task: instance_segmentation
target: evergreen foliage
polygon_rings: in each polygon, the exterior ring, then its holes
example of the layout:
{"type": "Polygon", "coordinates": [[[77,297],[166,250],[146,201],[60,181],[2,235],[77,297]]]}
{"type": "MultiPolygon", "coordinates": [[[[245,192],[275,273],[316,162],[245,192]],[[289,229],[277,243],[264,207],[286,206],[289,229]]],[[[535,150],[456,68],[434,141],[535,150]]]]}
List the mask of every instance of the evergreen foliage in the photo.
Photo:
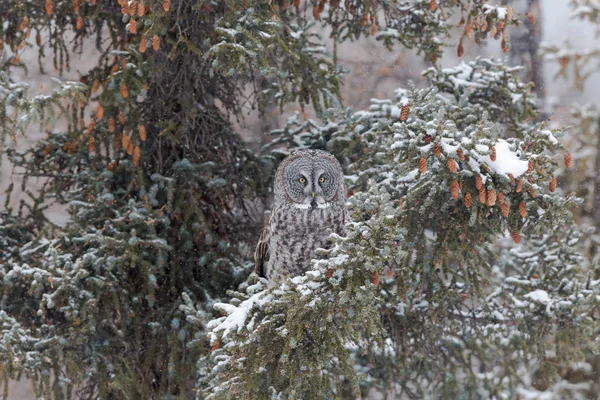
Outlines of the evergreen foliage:
{"type": "Polygon", "coordinates": [[[571,210],[579,201],[555,192],[553,152],[562,148],[556,138],[561,132],[547,130],[543,123],[537,123],[535,101],[528,86],[517,81],[517,70],[483,58],[455,68],[425,71],[432,84],[424,89],[397,90],[394,100],[373,100],[370,108],[321,127],[305,123],[307,130],[296,135],[307,143],[327,129],[335,130],[326,146],[345,160],[355,194],[349,201],[354,211],[348,238],[332,238],[336,245],[330,257],[316,262],[313,271],[263,292],[255,293],[239,305],[217,305],[229,315],[207,324],[220,348],[211,354],[215,365],[208,379],[208,388],[216,398],[266,398],[253,389],[269,387],[271,398],[345,398],[339,382],[345,380],[366,392],[373,387],[393,398],[404,395],[431,398],[501,398],[585,395],[593,389],[593,372],[587,374],[589,384],[578,387],[567,370],[593,371],[594,362],[587,358],[597,353],[596,345],[589,340],[595,328],[598,283],[585,274],[585,260],[578,252],[579,232],[571,224],[571,210]],[[290,369],[287,363],[290,349],[303,348],[295,331],[309,335],[312,328],[333,336],[314,344],[305,338],[305,351],[313,352],[313,358],[290,369]],[[355,314],[356,303],[332,302],[322,311],[320,307],[322,282],[334,286],[326,293],[353,293],[352,300],[370,309],[366,315],[355,314]],[[355,361],[356,371],[323,374],[324,366],[333,359],[340,368],[355,361]],[[522,245],[513,249],[495,243],[506,234],[522,245]],[[298,369],[313,376],[296,387],[298,369]],[[295,304],[300,298],[300,307],[283,312],[278,303],[295,304]],[[359,253],[346,252],[340,263],[339,249],[349,245],[359,253]],[[299,320],[296,312],[308,306],[314,310],[299,320]],[[377,331],[376,306],[385,333],[377,331]],[[382,242],[381,231],[390,232],[382,242]],[[344,318],[326,318],[340,313],[344,318]],[[550,235],[551,227],[562,227],[550,235]]]}
{"type": "MultiPolygon", "coordinates": [[[[339,104],[343,72],[337,61],[337,43],[370,34],[390,48],[395,42],[418,51],[426,61],[435,62],[450,38],[452,16],[462,15],[459,55],[466,39],[504,38],[507,27],[522,18],[506,8],[477,1],[335,1],[293,2],[173,0],[150,1],[64,0],[29,1],[13,0],[0,2],[0,145],[13,164],[23,171],[22,186],[31,199],[0,214],[0,374],[6,391],[8,380],[23,376],[33,379],[38,398],[62,398],[143,399],[204,397],[273,398],[347,397],[372,387],[428,395],[513,393],[531,384],[523,370],[525,363],[551,361],[543,347],[525,351],[543,339],[582,338],[593,329],[592,304],[598,281],[579,279],[581,264],[570,237],[544,236],[549,227],[567,223],[574,198],[554,194],[551,151],[560,148],[554,133],[532,121],[538,111],[527,85],[518,82],[511,69],[485,59],[450,70],[428,69],[429,88],[398,91],[395,100],[374,101],[369,111],[327,110],[339,104]],[[312,107],[329,121],[324,124],[292,118],[270,146],[330,148],[351,173],[353,219],[346,238],[335,237],[333,249],[320,255],[314,271],[264,291],[264,283],[241,284],[246,293],[231,294],[252,270],[248,262],[262,219],[263,202],[268,196],[278,155],[255,156],[243,142],[230,123],[250,109],[289,103],[312,107]],[[20,55],[31,47],[39,51],[39,67],[50,56],[57,71],[74,69],[70,57],[93,40],[99,53],[97,64],[76,82],[58,82],[59,88],[49,96],[28,96],[27,85],[15,80],[14,68],[25,68],[20,55]],[[508,232],[530,237],[545,253],[499,253],[490,241],[508,232]],[[12,148],[17,136],[31,122],[38,122],[43,138],[21,153],[12,148]],[[70,220],[66,227],[55,227],[43,213],[52,202],[68,207],[70,220]],[[314,22],[329,28],[335,47],[329,55],[314,22]],[[501,373],[493,368],[483,350],[507,363],[501,373]],[[510,177],[501,162],[506,155],[518,168],[510,177]],[[66,117],[66,129],[51,128],[51,122],[66,117]],[[229,316],[212,321],[214,307],[229,316]],[[564,322],[568,311],[574,315],[567,334],[564,322]],[[40,191],[27,190],[33,180],[41,182],[40,191]],[[537,271],[541,259],[553,272],[537,271]],[[457,373],[441,366],[451,360],[457,373]],[[482,190],[486,201],[476,202],[482,190]]],[[[575,339],[568,357],[555,353],[559,365],[588,356],[575,339]]],[[[542,374],[542,381],[557,385],[569,378],[556,366],[554,374],[542,374]]]]}

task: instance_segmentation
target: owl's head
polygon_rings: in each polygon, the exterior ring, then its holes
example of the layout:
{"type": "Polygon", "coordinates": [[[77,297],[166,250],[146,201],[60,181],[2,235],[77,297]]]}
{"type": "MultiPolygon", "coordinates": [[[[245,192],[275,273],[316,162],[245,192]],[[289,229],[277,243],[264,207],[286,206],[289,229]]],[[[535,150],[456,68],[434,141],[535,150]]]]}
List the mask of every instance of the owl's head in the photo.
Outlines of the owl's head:
{"type": "Polygon", "coordinates": [[[337,202],[345,202],[345,189],[342,168],[334,156],[324,151],[316,150],[302,150],[292,154],[282,161],[278,169],[275,180],[275,196],[280,200],[290,203],[296,208],[307,209],[326,208],[337,202]]]}

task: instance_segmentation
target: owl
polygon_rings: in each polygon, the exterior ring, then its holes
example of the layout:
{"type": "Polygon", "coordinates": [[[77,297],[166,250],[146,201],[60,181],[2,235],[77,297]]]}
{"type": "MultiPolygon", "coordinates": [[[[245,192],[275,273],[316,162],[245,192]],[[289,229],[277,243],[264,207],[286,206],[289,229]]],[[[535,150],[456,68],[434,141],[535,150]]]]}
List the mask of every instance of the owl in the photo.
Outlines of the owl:
{"type": "Polygon", "coordinates": [[[327,238],[332,233],[343,234],[347,218],[346,201],[346,192],[342,168],[334,156],[324,151],[316,150],[303,150],[292,154],[283,160],[276,173],[274,187],[274,204],[270,216],[267,220],[255,251],[255,272],[271,281],[303,274],[311,265],[310,260],[314,258],[314,249],[327,247],[327,238]]]}

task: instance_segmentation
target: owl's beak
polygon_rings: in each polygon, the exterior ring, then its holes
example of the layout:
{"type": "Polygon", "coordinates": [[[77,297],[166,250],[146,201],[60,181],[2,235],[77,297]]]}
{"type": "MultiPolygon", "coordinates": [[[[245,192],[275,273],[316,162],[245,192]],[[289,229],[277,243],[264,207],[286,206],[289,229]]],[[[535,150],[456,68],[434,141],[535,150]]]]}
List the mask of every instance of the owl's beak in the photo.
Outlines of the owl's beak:
{"type": "Polygon", "coordinates": [[[311,196],[312,194],[312,198],[315,198],[316,194],[315,192],[312,192],[311,196]]]}

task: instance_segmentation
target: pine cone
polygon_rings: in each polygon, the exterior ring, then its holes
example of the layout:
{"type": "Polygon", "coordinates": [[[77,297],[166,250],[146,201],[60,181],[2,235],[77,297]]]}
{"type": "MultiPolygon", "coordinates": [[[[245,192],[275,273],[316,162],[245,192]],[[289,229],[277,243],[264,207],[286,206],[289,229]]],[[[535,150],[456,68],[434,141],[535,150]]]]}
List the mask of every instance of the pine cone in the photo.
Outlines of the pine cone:
{"type": "Polygon", "coordinates": [[[435,143],[433,149],[434,155],[439,158],[441,155],[442,149],[440,144],[439,143],[435,143]]]}
{"type": "Polygon", "coordinates": [[[498,192],[497,199],[498,199],[498,203],[501,205],[505,203],[505,196],[502,192],[498,192]]]}
{"type": "Polygon", "coordinates": [[[139,49],[140,53],[144,53],[147,49],[147,38],[144,36],[143,36],[140,41],[140,44],[139,49]]]}
{"type": "Polygon", "coordinates": [[[508,173],[507,175],[509,178],[511,186],[512,185],[516,184],[515,183],[515,179],[514,176],[510,173],[508,173]]]}
{"type": "Polygon", "coordinates": [[[491,161],[495,162],[496,160],[496,150],[494,146],[490,146],[490,156],[489,156],[491,161]]]}
{"type": "Polygon", "coordinates": [[[524,218],[527,217],[527,211],[525,202],[521,201],[519,205],[519,211],[520,215],[524,218]]]}
{"type": "Polygon", "coordinates": [[[515,190],[516,193],[520,193],[522,191],[523,187],[523,180],[524,179],[520,178],[517,184],[517,186],[515,190]]]}
{"type": "Polygon", "coordinates": [[[450,190],[451,194],[454,199],[458,199],[459,197],[459,185],[457,180],[452,180],[451,184],[450,185],[450,190]]]}
{"type": "Polygon", "coordinates": [[[379,275],[378,271],[373,271],[371,282],[374,284],[372,285],[378,286],[379,284],[379,275]]]}
{"type": "Polygon", "coordinates": [[[490,207],[496,204],[496,193],[495,189],[491,189],[487,191],[486,205],[489,207],[490,207]]]}
{"type": "Polygon", "coordinates": [[[330,279],[333,275],[335,271],[335,269],[331,268],[330,268],[326,271],[325,275],[325,279],[330,279]]]}
{"type": "Polygon", "coordinates": [[[482,175],[477,174],[475,179],[475,183],[477,190],[481,191],[483,188],[483,182],[481,176],[482,175]]]}
{"type": "Polygon", "coordinates": [[[91,119],[88,125],[87,130],[87,134],[90,134],[93,130],[94,129],[96,124],[96,120],[95,119],[91,119]]]}
{"type": "Polygon", "coordinates": [[[464,198],[464,203],[467,208],[470,208],[472,204],[472,197],[471,193],[467,193],[464,198]]]}
{"type": "Polygon", "coordinates": [[[403,105],[401,109],[400,116],[400,121],[406,121],[407,118],[409,113],[409,109],[408,105],[403,105]]]}
{"type": "Polygon", "coordinates": [[[99,89],[100,85],[100,81],[97,79],[96,78],[93,82],[91,89],[91,92],[94,93],[99,89]]]}
{"type": "Polygon", "coordinates": [[[137,9],[137,13],[139,17],[143,17],[145,15],[146,11],[146,7],[143,1],[139,3],[137,9]]]}
{"type": "Polygon", "coordinates": [[[48,15],[50,15],[54,13],[55,8],[54,1],[52,0],[46,0],[45,3],[45,10],[48,15]]]}
{"type": "Polygon", "coordinates": [[[568,152],[567,152],[564,158],[565,167],[568,168],[572,167],[571,166],[572,161],[572,157],[570,153],[568,152]]]}
{"type": "Polygon", "coordinates": [[[88,141],[88,151],[91,153],[96,151],[96,148],[95,141],[94,137],[90,137],[88,141]]]}
{"type": "Polygon", "coordinates": [[[481,188],[483,189],[479,190],[479,199],[480,203],[485,205],[487,200],[487,196],[485,188],[481,188]]]}
{"type": "Polygon", "coordinates": [[[124,133],[123,132],[122,139],[121,143],[123,148],[123,149],[127,150],[128,149],[130,144],[130,140],[129,136],[124,133]]]}
{"type": "Polygon", "coordinates": [[[144,125],[140,125],[138,134],[140,138],[143,142],[145,142],[147,138],[147,134],[146,129],[144,125]]]}
{"type": "Polygon", "coordinates": [[[455,161],[453,159],[449,158],[447,162],[448,167],[449,169],[452,173],[456,173],[457,171],[457,165],[455,161]]]}
{"type": "Polygon", "coordinates": [[[536,198],[537,197],[537,193],[535,189],[531,188],[530,187],[529,192],[532,198],[536,198]]]}
{"type": "Polygon", "coordinates": [[[81,15],[77,15],[76,22],[76,30],[80,30],[82,29],[84,25],[84,21],[82,16],[81,15]]]}
{"type": "Polygon", "coordinates": [[[102,106],[103,105],[98,105],[97,109],[96,110],[96,117],[98,120],[102,120],[104,115],[104,110],[102,106]]]}
{"type": "Polygon", "coordinates": [[[549,188],[550,192],[554,192],[556,189],[557,184],[557,180],[555,176],[553,176],[549,184],[549,188]]]}
{"type": "Polygon", "coordinates": [[[112,116],[108,118],[107,127],[108,125],[109,132],[113,133],[115,131],[116,127],[116,123],[114,117],[112,117],[112,116]]]}
{"type": "Polygon", "coordinates": [[[158,51],[160,48],[160,40],[159,36],[155,34],[152,38],[152,44],[153,50],[158,51]]]}
{"type": "Polygon", "coordinates": [[[515,232],[512,232],[511,236],[514,242],[514,243],[519,244],[520,242],[520,236],[518,232],[514,231],[515,232]]]}
{"type": "Polygon", "coordinates": [[[464,152],[462,148],[458,148],[456,152],[457,155],[460,161],[464,161],[465,159],[465,157],[464,152]]]}
{"type": "Polygon", "coordinates": [[[500,207],[502,215],[506,218],[509,216],[510,208],[509,204],[505,202],[500,204],[500,207]]]}
{"type": "Polygon", "coordinates": [[[419,160],[419,171],[422,175],[423,174],[427,171],[427,162],[425,157],[421,157],[419,160]]]}
{"type": "Polygon", "coordinates": [[[123,98],[128,98],[129,96],[129,92],[127,86],[123,83],[121,83],[120,88],[120,92],[123,98]]]}
{"type": "Polygon", "coordinates": [[[503,37],[501,43],[501,47],[503,52],[505,52],[505,53],[509,51],[508,42],[506,36],[503,35],[503,37]]]}
{"type": "Polygon", "coordinates": [[[134,147],[132,157],[134,166],[139,166],[140,158],[141,155],[140,148],[137,146],[134,147]]]}

